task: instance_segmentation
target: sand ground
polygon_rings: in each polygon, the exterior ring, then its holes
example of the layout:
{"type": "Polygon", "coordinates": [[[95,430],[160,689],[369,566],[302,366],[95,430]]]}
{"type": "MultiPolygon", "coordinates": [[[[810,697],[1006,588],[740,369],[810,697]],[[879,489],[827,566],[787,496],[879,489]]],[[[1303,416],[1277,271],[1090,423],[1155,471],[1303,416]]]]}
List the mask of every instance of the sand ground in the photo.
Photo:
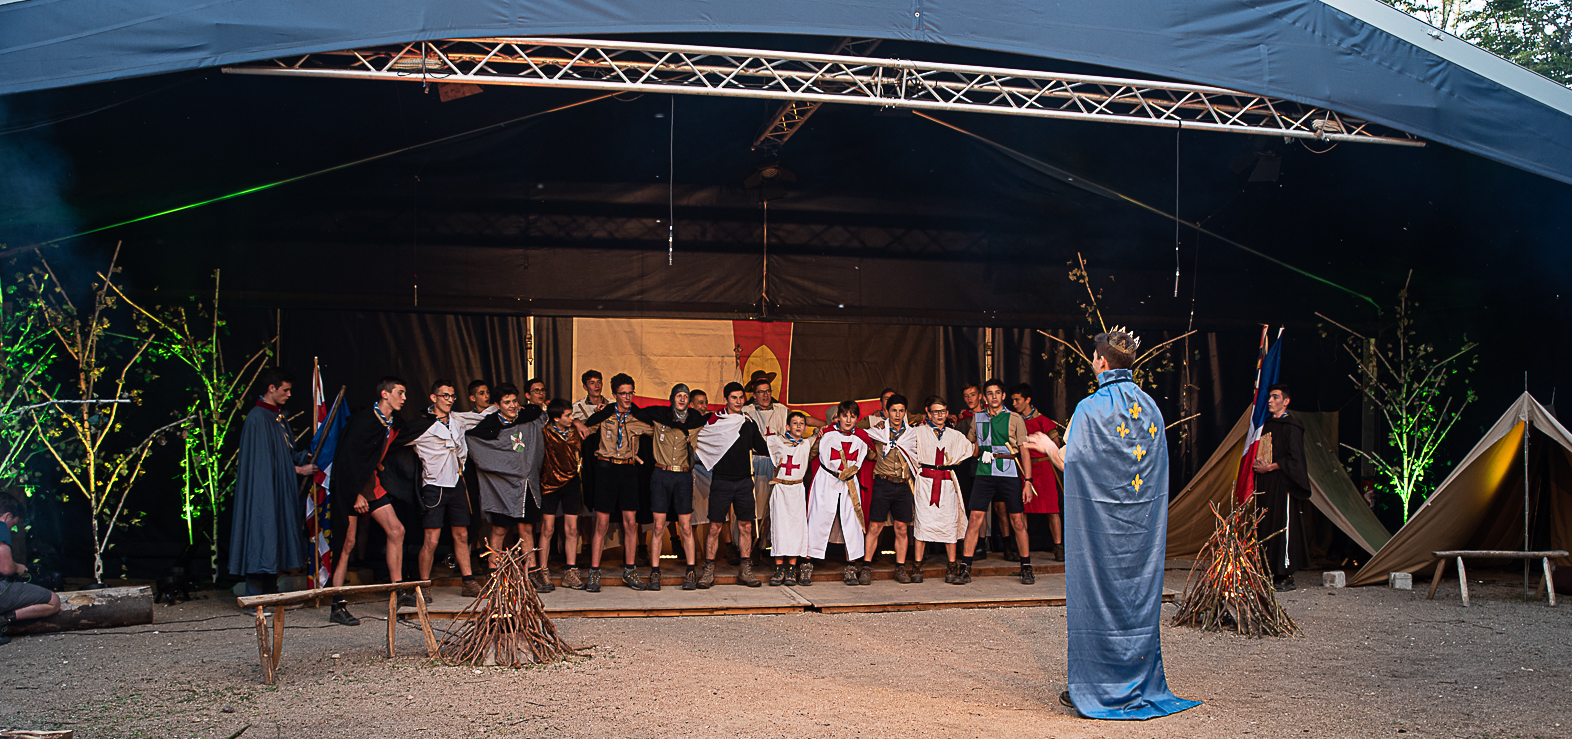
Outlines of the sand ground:
{"type": "MultiPolygon", "coordinates": [[[[1300,573],[1301,588],[1281,598],[1305,633],[1296,639],[1255,639],[1163,626],[1164,659],[1174,691],[1205,704],[1175,716],[1143,723],[1094,722],[1077,718],[1055,701],[1065,682],[1065,618],[1063,608],[1014,608],[833,615],[815,613],[711,617],[558,620],[570,644],[592,646],[584,660],[522,670],[437,666],[424,659],[418,628],[399,627],[399,658],[382,657],[386,629],[370,603],[357,609],[366,622],[355,629],[326,624],[327,609],[291,611],[279,684],[261,685],[252,618],[217,596],[159,609],[155,626],[18,638],[0,649],[0,727],[71,728],[78,737],[229,737],[248,724],[243,737],[803,737],[1235,737],[1368,737],[1373,736],[1572,737],[1572,603],[1553,608],[1521,600],[1521,583],[1503,571],[1493,583],[1471,586],[1475,607],[1461,608],[1455,582],[1444,584],[1436,601],[1424,601],[1424,590],[1321,589],[1319,573],[1300,573]]],[[[1185,572],[1169,571],[1168,587],[1183,588],[1185,572]]]]}

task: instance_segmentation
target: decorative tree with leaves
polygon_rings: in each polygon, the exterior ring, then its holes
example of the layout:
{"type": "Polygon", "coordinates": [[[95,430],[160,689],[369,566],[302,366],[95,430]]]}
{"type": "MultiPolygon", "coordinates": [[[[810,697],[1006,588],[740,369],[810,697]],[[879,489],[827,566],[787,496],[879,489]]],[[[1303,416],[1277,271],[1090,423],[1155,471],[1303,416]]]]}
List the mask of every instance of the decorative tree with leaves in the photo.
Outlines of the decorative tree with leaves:
{"type": "Polygon", "coordinates": [[[1463,360],[1477,345],[1464,339],[1460,347],[1448,354],[1439,353],[1433,344],[1420,341],[1413,312],[1417,305],[1408,299],[1412,273],[1400,292],[1388,340],[1366,337],[1319,313],[1315,315],[1350,335],[1344,347],[1355,360],[1358,372],[1349,376],[1381,414],[1387,426],[1390,455],[1368,453],[1349,445],[1343,445],[1370,462],[1385,480],[1387,489],[1401,498],[1405,523],[1416,504],[1426,496],[1421,495],[1441,444],[1475,395],[1465,379],[1461,400],[1448,392],[1448,383],[1461,371],[1472,369],[1478,355],[1465,367],[1463,360]]]}
{"type": "MultiPolygon", "coordinates": [[[[130,390],[133,380],[146,379],[146,373],[136,371],[154,340],[149,336],[134,336],[111,331],[115,300],[111,281],[117,270],[112,259],[109,270],[93,285],[91,310],[79,311],[45,260],[26,281],[38,306],[39,318],[65,359],[74,364],[74,374],[63,384],[80,396],[77,406],[53,414],[48,405],[27,412],[39,442],[65,475],[64,481],[88,503],[93,537],[95,582],[102,582],[105,556],[115,528],[135,522],[135,516],[122,520],[127,495],[145,470],[145,463],[155,444],[162,444],[164,437],[188,421],[183,418],[160,427],[127,449],[114,451],[125,435],[120,414],[124,404],[101,403],[100,392],[108,391],[109,399],[139,399],[139,391],[130,390]]],[[[49,379],[36,374],[28,381],[39,399],[51,404],[68,403],[49,379]]]]}
{"type": "Polygon", "coordinates": [[[218,573],[218,516],[223,500],[232,492],[238,449],[235,439],[247,408],[247,390],[254,384],[269,353],[268,344],[250,356],[237,372],[227,371],[220,337],[225,324],[218,310],[220,273],[215,270],[211,305],[144,308],[130,299],[115,285],[110,288],[139,315],[144,332],[152,336],[151,352],[162,358],[174,359],[195,373],[194,396],[187,409],[182,466],[183,518],[187,526],[188,542],[194,544],[197,524],[205,517],[209,535],[210,571],[218,573]]]}
{"type": "Polygon", "coordinates": [[[0,487],[18,489],[29,497],[36,491],[40,482],[38,470],[28,462],[42,450],[37,443],[37,427],[29,420],[28,411],[52,404],[34,402],[33,380],[46,374],[55,357],[53,336],[41,319],[40,302],[26,287],[25,278],[17,274],[17,282],[5,287],[4,313],[0,317],[0,456],[0,487]]]}
{"type": "MultiPolygon", "coordinates": [[[[1139,355],[1135,360],[1132,367],[1133,380],[1139,385],[1150,388],[1155,386],[1156,374],[1173,370],[1173,364],[1166,352],[1172,344],[1195,333],[1191,330],[1177,337],[1157,344],[1139,355]],[[1154,359],[1159,363],[1149,369],[1142,366],[1154,359]]],[[[1078,252],[1077,262],[1070,265],[1069,279],[1082,285],[1088,296],[1088,300],[1079,304],[1089,327],[1093,332],[1104,333],[1110,330],[1100,311],[1099,301],[1102,296],[1102,290],[1093,288],[1083,257],[1078,252]]],[[[1066,347],[1085,364],[1085,370],[1090,374],[1091,356],[1074,344],[1046,331],[1037,330],[1045,337],[1066,347]]],[[[1091,377],[1089,390],[1096,391],[1097,377],[1091,377]]]]}

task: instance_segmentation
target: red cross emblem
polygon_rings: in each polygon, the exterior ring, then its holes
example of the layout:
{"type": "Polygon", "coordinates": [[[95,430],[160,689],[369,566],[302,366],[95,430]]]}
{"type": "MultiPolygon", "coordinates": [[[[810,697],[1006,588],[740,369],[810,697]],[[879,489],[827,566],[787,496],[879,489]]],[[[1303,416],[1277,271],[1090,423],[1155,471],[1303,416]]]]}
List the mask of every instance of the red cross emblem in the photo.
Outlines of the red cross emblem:
{"type": "Polygon", "coordinates": [[[789,456],[787,456],[780,466],[780,469],[784,470],[787,477],[791,476],[794,471],[802,467],[802,465],[794,464],[793,459],[789,456]]]}
{"type": "Polygon", "coordinates": [[[844,469],[847,462],[853,462],[857,460],[858,452],[852,450],[852,442],[841,442],[841,449],[831,449],[831,460],[843,460],[842,469],[844,469]]]}
{"type": "MultiPolygon", "coordinates": [[[[932,480],[930,500],[930,506],[939,506],[943,482],[949,477],[948,471],[935,469],[924,469],[919,474],[932,480]]],[[[944,451],[936,448],[935,466],[944,466],[944,451]]]]}

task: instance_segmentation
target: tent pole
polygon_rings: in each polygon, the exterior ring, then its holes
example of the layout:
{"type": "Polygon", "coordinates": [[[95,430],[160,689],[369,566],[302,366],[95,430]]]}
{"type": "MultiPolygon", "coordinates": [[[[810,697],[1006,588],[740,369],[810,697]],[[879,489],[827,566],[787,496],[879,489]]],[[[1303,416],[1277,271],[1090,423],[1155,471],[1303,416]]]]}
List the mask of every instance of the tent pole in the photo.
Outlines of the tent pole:
{"type": "MultiPolygon", "coordinates": [[[[1524,552],[1531,551],[1530,544],[1530,499],[1529,470],[1529,451],[1530,429],[1529,419],[1524,417],[1523,462],[1524,488],[1524,552]]],[[[1530,588],[1531,573],[1530,559],[1524,558],[1524,595],[1526,600],[1532,598],[1530,588]]]]}

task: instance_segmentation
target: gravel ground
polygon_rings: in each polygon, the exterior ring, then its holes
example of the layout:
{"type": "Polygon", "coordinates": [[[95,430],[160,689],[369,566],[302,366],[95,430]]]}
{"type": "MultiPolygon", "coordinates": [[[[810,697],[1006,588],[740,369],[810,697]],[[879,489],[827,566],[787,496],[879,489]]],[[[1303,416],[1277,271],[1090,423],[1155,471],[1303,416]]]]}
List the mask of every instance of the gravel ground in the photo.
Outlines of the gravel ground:
{"type": "MultiPolygon", "coordinates": [[[[1062,608],[1016,608],[835,615],[814,614],[638,619],[562,619],[557,622],[571,644],[592,646],[583,660],[520,671],[433,666],[423,658],[419,629],[400,626],[398,659],[380,657],[386,630],[369,603],[357,609],[366,623],[355,629],[325,625],[327,611],[291,611],[279,684],[262,687],[251,620],[227,600],[209,599],[158,609],[157,626],[19,638],[0,649],[0,727],[72,728],[78,737],[230,737],[244,726],[246,739],[262,737],[838,737],[995,736],[1112,737],[1355,736],[1572,737],[1571,608],[1521,602],[1521,586],[1502,574],[1499,582],[1471,586],[1475,607],[1462,609],[1453,582],[1431,603],[1421,590],[1303,588],[1281,598],[1305,632],[1299,638],[1258,640],[1164,626],[1166,673],[1177,694],[1206,704],[1175,716],[1140,724],[1081,720],[1056,703],[1065,681],[1065,628],[1062,608]]],[[[1168,587],[1182,588],[1185,573],[1170,571],[1168,587]]],[[[1300,583],[1319,582],[1319,573],[1300,573],[1300,583]]]]}

